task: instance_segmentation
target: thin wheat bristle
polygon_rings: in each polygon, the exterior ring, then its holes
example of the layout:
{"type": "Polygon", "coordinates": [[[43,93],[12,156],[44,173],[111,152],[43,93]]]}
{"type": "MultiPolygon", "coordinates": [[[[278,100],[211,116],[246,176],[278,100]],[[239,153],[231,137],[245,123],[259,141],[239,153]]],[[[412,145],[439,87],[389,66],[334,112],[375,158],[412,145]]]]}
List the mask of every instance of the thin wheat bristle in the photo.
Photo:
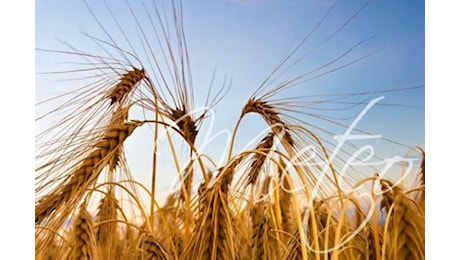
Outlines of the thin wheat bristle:
{"type": "Polygon", "coordinates": [[[133,68],[133,70],[129,71],[122,76],[119,82],[115,85],[110,94],[111,101],[111,105],[116,104],[114,103],[119,103],[123,100],[125,96],[133,90],[138,83],[146,77],[144,69],[133,68]]]}

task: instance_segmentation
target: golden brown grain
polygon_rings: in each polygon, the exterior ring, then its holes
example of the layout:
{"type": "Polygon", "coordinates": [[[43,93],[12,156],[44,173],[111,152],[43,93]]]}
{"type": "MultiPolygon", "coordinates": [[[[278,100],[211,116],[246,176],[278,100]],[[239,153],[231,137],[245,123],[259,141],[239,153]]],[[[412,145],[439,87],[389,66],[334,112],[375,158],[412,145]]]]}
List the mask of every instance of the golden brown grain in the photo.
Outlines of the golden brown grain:
{"type": "Polygon", "coordinates": [[[137,84],[146,77],[144,69],[132,68],[134,69],[129,71],[123,75],[118,83],[114,86],[109,95],[111,99],[111,105],[116,104],[122,102],[127,95],[135,88],[136,84],[137,84]]]}

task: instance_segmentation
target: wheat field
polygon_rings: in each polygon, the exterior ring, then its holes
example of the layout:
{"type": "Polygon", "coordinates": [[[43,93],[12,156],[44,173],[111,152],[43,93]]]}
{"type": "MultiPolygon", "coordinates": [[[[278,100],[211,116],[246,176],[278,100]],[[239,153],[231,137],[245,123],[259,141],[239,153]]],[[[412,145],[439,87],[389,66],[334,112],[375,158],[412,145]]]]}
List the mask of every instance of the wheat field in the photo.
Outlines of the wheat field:
{"type": "MultiPolygon", "coordinates": [[[[328,33],[321,35],[322,26],[341,8],[340,1],[330,3],[307,31],[262,78],[258,85],[239,95],[242,106],[230,106],[228,95],[232,81],[224,77],[220,82],[215,71],[208,74],[208,88],[200,89],[193,79],[203,77],[192,73],[193,49],[189,48],[185,4],[179,0],[161,1],[82,2],[100,34],[83,33],[84,37],[100,51],[87,52],[75,42],[64,43],[65,49],[37,48],[37,53],[46,57],[57,56],[67,62],[43,72],[43,76],[70,82],[76,88],[56,91],[54,95],[38,102],[41,113],[37,115],[35,185],[35,259],[363,259],[425,259],[425,152],[423,146],[383,137],[381,141],[398,151],[392,162],[383,155],[359,154],[361,146],[354,142],[334,143],[353,136],[347,130],[355,118],[359,118],[374,106],[384,105],[402,109],[415,109],[401,101],[397,104],[382,101],[384,95],[398,94],[409,97],[416,91],[424,91],[423,85],[350,91],[346,93],[324,93],[316,95],[293,96],[290,90],[318,79],[330,77],[376,55],[381,50],[364,48],[368,38],[358,39],[321,63],[315,63],[306,70],[296,70],[301,63],[308,62],[311,53],[321,53],[320,48],[340,36],[342,30],[357,19],[373,1],[359,3],[328,33]],[[220,114],[231,126],[224,144],[217,144],[209,133],[220,114]],[[367,156],[375,156],[383,165],[353,166],[348,158],[364,160],[367,156]],[[98,10],[108,12],[112,26],[100,18],[98,10]],[[310,46],[309,38],[319,37],[317,45],[310,46]],[[149,166],[143,171],[136,167],[139,161],[149,166]],[[214,109],[225,103],[223,110],[214,109]]],[[[356,128],[352,133],[362,135],[379,134],[356,128]]],[[[250,0],[240,3],[251,5],[250,0]]]]}

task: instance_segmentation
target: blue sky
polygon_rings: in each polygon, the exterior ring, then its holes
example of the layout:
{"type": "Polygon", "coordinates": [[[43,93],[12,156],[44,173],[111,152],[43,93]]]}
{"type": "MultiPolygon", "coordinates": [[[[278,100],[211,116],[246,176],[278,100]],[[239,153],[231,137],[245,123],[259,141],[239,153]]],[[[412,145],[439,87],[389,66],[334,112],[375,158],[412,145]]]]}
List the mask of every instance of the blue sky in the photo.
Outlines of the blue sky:
{"type": "MultiPolygon", "coordinates": [[[[216,113],[215,122],[210,128],[213,133],[232,130],[243,106],[249,97],[274,68],[281,58],[309,33],[334,2],[317,0],[296,1],[272,0],[250,0],[244,1],[230,0],[226,1],[184,1],[184,21],[196,97],[196,106],[203,105],[203,97],[207,91],[214,69],[216,69],[215,90],[221,86],[225,77],[232,80],[231,88],[223,100],[214,108],[216,113]]],[[[319,44],[343,24],[366,1],[339,1],[336,7],[299,53],[311,52],[307,58],[280,77],[285,80],[313,69],[336,57],[361,40],[374,37],[357,48],[348,58],[348,62],[377,50],[381,50],[360,62],[297,86],[282,93],[280,97],[349,93],[420,86],[425,84],[425,34],[424,1],[371,1],[357,17],[327,43],[319,44]]],[[[82,1],[60,2],[38,1],[36,5],[35,31],[37,48],[60,50],[69,49],[57,39],[90,53],[100,53],[82,32],[105,38],[104,34],[82,1]]],[[[417,145],[425,147],[424,88],[414,90],[381,94],[386,97],[382,102],[390,105],[375,106],[363,119],[357,127],[410,146],[417,145]]],[[[58,76],[36,76],[36,102],[73,87],[76,82],[58,81],[58,76]]],[[[263,121],[255,116],[249,116],[240,127],[238,148],[242,148],[264,129],[263,121]]],[[[60,70],[62,61],[71,61],[73,57],[37,52],[35,63],[37,72],[60,70]]],[[[99,2],[90,6],[105,27],[120,45],[127,46],[103,3],[99,2]]],[[[136,39],[135,24],[124,1],[110,1],[110,6],[130,36],[136,39]]],[[[349,124],[365,103],[353,110],[334,113],[324,110],[328,106],[306,108],[305,112],[348,118],[339,122],[349,124]]],[[[384,142],[371,142],[383,158],[399,155],[403,156],[407,149],[384,142]]],[[[345,130],[307,116],[306,121],[342,135],[345,130]]],[[[132,172],[149,172],[150,164],[144,166],[140,164],[145,159],[138,153],[133,159],[132,172]]],[[[132,5],[142,25],[147,27],[145,12],[136,0],[132,5]]],[[[143,151],[142,139],[126,145],[137,151],[143,151]]],[[[218,153],[218,144],[208,147],[210,153],[218,153]]],[[[47,107],[37,107],[36,113],[44,112],[47,107]]],[[[354,98],[348,101],[355,102],[362,99],[354,98]]],[[[170,181],[164,181],[165,188],[170,181]]]]}

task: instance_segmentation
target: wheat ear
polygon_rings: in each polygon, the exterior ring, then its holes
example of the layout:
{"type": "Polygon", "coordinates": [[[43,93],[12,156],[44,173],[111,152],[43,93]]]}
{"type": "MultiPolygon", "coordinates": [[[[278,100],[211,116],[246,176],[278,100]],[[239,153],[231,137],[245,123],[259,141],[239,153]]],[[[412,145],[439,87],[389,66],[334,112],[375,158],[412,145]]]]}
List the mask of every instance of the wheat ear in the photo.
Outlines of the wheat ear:
{"type": "Polygon", "coordinates": [[[92,152],[85,158],[81,162],[78,168],[70,174],[70,178],[63,186],[59,187],[53,192],[39,200],[35,208],[35,217],[36,223],[40,223],[55,211],[60,209],[65,204],[72,204],[80,200],[83,194],[82,191],[92,183],[96,181],[104,165],[111,161],[113,156],[121,146],[126,139],[135,129],[140,123],[124,123],[124,124],[112,126],[107,129],[104,136],[101,141],[96,144],[92,152]]]}
{"type": "Polygon", "coordinates": [[[67,258],[74,259],[85,259],[89,260],[94,259],[99,259],[99,254],[94,232],[92,227],[93,225],[91,216],[83,204],[80,207],[79,213],[74,222],[71,236],[73,244],[70,250],[69,254],[67,258]]]}
{"type": "Polygon", "coordinates": [[[127,95],[135,88],[136,84],[137,84],[146,77],[144,69],[142,69],[132,68],[134,69],[129,71],[123,75],[118,83],[114,86],[109,95],[111,99],[111,105],[122,102],[127,95]]]}
{"type": "Polygon", "coordinates": [[[382,189],[387,191],[383,194],[384,196],[382,207],[385,207],[388,215],[387,217],[388,231],[385,235],[385,243],[387,243],[387,259],[424,259],[425,249],[424,215],[416,201],[407,196],[403,191],[402,187],[396,186],[389,181],[381,180],[382,189]]]}
{"type": "Polygon", "coordinates": [[[248,113],[253,112],[261,115],[263,118],[272,129],[275,134],[281,139],[286,141],[291,147],[294,145],[294,141],[290,133],[288,125],[283,121],[279,115],[279,112],[271,105],[266,101],[258,99],[251,98],[246,104],[243,109],[241,117],[248,113]]]}

